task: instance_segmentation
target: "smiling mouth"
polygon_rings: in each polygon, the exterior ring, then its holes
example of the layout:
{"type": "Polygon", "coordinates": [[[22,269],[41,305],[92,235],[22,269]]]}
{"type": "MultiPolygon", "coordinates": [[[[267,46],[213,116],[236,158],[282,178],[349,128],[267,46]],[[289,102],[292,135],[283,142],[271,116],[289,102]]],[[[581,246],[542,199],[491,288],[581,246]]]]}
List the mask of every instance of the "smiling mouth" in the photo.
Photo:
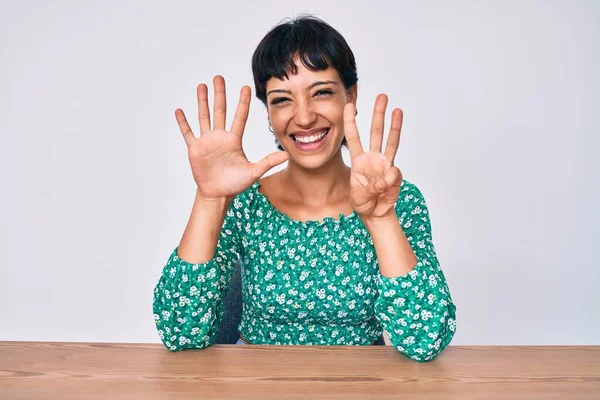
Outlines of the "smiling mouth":
{"type": "Polygon", "coordinates": [[[320,141],[330,132],[330,128],[325,128],[322,132],[309,136],[301,136],[299,137],[295,135],[294,134],[290,135],[292,139],[293,140],[297,143],[302,144],[308,144],[315,143],[320,141]]]}

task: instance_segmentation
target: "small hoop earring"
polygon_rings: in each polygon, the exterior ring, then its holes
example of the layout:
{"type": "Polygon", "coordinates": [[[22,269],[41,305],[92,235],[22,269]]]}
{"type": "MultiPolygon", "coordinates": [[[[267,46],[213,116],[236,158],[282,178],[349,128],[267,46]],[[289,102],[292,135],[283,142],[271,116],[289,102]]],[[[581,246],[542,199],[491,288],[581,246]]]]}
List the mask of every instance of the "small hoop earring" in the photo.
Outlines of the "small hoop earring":
{"type": "Polygon", "coordinates": [[[355,112],[355,116],[359,115],[358,114],[358,110],[356,108],[355,112]]]}
{"type": "Polygon", "coordinates": [[[273,131],[272,126],[270,122],[269,123],[269,131],[272,133],[274,133],[274,129],[273,131]]]}

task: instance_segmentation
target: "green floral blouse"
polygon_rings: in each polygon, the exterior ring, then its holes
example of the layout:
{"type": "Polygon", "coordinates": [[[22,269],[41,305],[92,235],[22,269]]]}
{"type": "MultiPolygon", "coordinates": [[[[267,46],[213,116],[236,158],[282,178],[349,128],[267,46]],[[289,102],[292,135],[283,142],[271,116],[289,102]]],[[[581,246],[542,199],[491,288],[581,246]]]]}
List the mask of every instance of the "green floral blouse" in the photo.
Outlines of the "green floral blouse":
{"type": "Polygon", "coordinates": [[[191,264],[177,257],[177,247],[171,254],[154,291],[153,312],[160,339],[170,351],[207,347],[212,343],[224,312],[223,300],[229,288],[228,283],[237,261],[241,260],[243,309],[239,332],[253,344],[298,345],[369,345],[380,336],[385,328],[394,347],[404,355],[416,361],[431,361],[448,346],[456,330],[456,309],[434,248],[428,211],[424,197],[414,184],[403,180],[398,201],[395,206],[397,216],[418,260],[416,265],[408,274],[394,278],[383,277],[380,273],[372,238],[355,212],[347,216],[340,214],[339,219],[326,218],[322,221],[299,222],[278,211],[259,190],[258,182],[234,198],[227,211],[214,258],[204,264],[191,264]]]}

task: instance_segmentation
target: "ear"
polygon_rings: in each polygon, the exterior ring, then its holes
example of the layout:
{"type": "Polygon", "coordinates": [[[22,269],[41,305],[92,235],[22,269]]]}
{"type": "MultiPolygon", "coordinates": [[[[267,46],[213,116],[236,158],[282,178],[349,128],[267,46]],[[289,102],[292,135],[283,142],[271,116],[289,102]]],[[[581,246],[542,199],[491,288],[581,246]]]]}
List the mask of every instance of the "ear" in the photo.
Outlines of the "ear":
{"type": "Polygon", "coordinates": [[[356,107],[357,95],[357,83],[356,83],[348,89],[347,90],[347,103],[348,103],[352,102],[356,107]]]}

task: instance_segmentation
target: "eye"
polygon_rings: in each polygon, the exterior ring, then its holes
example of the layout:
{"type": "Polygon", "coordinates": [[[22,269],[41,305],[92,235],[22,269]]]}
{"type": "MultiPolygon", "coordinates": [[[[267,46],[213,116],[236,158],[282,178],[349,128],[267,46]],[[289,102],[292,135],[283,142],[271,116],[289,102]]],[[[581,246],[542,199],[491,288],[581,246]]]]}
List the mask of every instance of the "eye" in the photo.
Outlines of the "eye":
{"type": "Polygon", "coordinates": [[[280,97],[281,98],[276,98],[271,101],[271,105],[275,105],[280,104],[289,100],[288,98],[284,98],[280,97]]]}
{"type": "Polygon", "coordinates": [[[333,94],[333,91],[329,89],[324,89],[317,91],[315,94],[315,96],[320,96],[318,97],[325,95],[329,95],[333,94]]]}

